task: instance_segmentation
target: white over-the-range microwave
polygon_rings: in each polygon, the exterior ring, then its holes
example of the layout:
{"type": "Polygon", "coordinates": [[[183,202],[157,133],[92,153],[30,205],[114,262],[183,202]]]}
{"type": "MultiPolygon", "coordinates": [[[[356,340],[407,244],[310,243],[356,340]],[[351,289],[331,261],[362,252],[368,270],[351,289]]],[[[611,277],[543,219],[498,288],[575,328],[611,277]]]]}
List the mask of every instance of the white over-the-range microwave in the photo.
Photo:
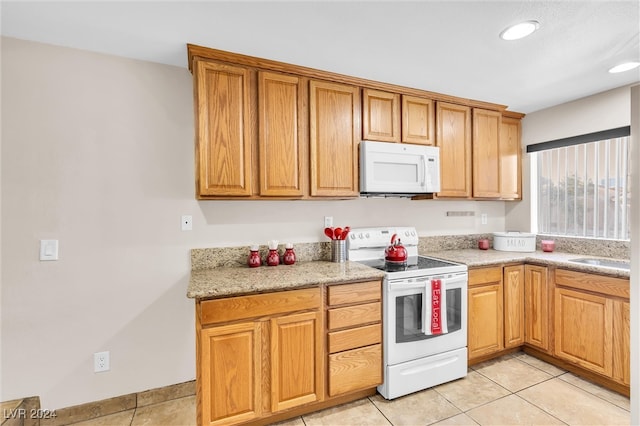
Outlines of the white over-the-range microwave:
{"type": "Polygon", "coordinates": [[[440,191],[440,164],[438,147],[399,143],[392,143],[373,141],[361,141],[360,146],[360,192],[362,196],[411,196],[421,194],[435,193],[440,191]]]}

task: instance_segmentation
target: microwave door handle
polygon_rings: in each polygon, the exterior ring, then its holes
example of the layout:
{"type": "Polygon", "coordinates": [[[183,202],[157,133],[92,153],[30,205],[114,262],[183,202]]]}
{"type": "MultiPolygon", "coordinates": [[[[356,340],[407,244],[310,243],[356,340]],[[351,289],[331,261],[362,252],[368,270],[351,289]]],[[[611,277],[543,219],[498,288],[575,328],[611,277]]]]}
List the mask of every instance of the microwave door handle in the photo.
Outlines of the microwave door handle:
{"type": "Polygon", "coordinates": [[[426,155],[422,155],[421,158],[421,163],[422,167],[421,168],[422,172],[422,176],[421,187],[424,188],[425,188],[426,184],[426,173],[427,175],[426,164],[427,162],[426,155]]]}

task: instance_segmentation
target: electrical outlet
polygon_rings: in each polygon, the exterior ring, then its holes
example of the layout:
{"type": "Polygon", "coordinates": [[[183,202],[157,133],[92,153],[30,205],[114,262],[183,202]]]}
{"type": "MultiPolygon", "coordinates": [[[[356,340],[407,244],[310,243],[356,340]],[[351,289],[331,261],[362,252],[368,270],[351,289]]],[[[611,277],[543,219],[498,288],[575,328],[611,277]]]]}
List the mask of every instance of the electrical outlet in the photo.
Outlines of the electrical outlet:
{"type": "Polygon", "coordinates": [[[324,227],[327,228],[333,227],[333,217],[329,216],[325,216],[324,219],[324,227]]]}
{"type": "Polygon", "coordinates": [[[487,223],[487,214],[481,214],[481,224],[486,225],[487,223]]]}
{"type": "Polygon", "coordinates": [[[110,370],[110,355],[109,351],[94,353],[94,372],[104,372],[110,370]]]}

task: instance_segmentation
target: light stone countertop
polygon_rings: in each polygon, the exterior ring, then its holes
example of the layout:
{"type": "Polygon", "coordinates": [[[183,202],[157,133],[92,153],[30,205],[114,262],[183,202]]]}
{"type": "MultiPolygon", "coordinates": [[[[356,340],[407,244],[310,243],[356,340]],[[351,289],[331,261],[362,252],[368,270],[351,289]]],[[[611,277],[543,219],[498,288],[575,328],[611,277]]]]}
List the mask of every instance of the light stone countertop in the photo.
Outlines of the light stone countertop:
{"type": "MultiPolygon", "coordinates": [[[[569,259],[587,258],[602,259],[606,257],[591,256],[572,253],[535,251],[537,252],[513,252],[499,251],[492,249],[487,250],[471,249],[464,249],[460,250],[426,251],[419,253],[422,255],[465,264],[470,268],[495,265],[503,263],[524,262],[565,268],[584,272],[602,274],[622,278],[629,278],[631,272],[627,269],[622,269],[578,263],[569,261],[569,259]]],[[[617,259],[605,258],[609,260],[620,261],[628,261],[628,259],[617,259]]]]}
{"type": "Polygon", "coordinates": [[[287,290],[298,288],[345,282],[361,281],[372,279],[381,279],[385,272],[354,262],[337,263],[324,261],[299,262],[293,265],[265,266],[254,268],[243,266],[222,267],[197,270],[192,270],[186,297],[201,299],[287,290]]]}

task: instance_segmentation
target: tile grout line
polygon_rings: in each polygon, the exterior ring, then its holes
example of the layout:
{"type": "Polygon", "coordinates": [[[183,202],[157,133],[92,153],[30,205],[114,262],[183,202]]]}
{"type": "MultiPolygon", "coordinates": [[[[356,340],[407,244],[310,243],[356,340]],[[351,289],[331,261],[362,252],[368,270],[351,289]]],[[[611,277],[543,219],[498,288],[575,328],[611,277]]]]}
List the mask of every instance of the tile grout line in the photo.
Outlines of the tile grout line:
{"type": "Polygon", "coordinates": [[[570,425],[570,424],[559,418],[542,407],[539,406],[531,401],[528,400],[521,396],[516,393],[514,393],[515,396],[519,398],[523,401],[537,408],[546,414],[547,414],[557,420],[566,425],[570,425]]]}

